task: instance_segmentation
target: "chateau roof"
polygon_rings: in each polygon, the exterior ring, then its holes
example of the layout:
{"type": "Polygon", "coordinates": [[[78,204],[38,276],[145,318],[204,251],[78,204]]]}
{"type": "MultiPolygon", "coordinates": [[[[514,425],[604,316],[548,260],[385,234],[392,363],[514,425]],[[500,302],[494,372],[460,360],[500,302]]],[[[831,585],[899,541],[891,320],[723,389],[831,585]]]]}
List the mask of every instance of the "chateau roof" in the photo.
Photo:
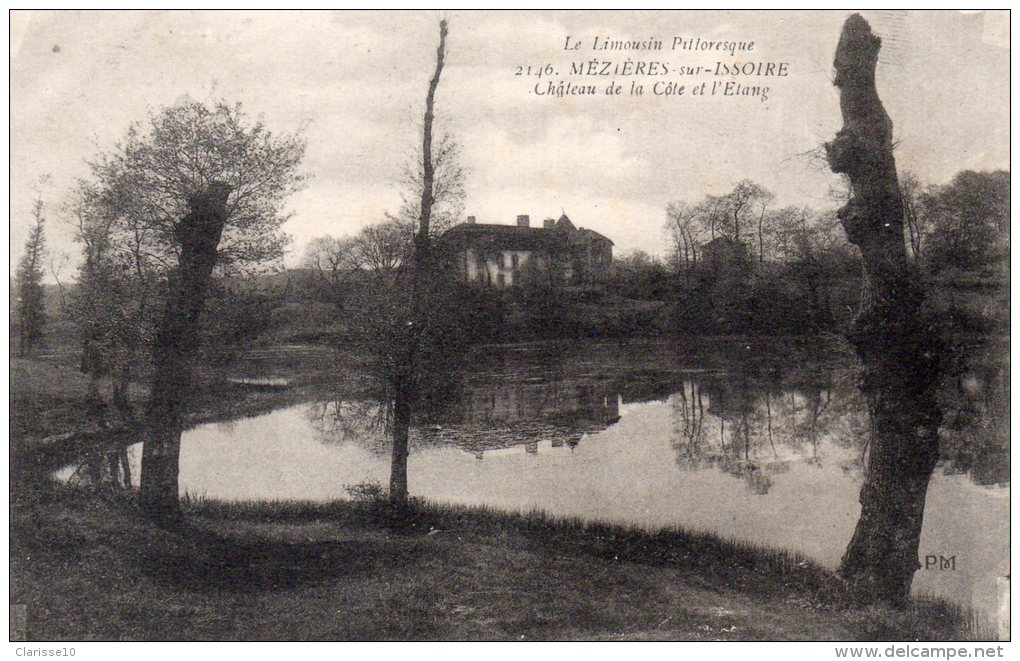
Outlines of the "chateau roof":
{"type": "Polygon", "coordinates": [[[579,243],[602,240],[613,243],[610,239],[596,232],[586,229],[576,229],[564,213],[553,228],[537,227],[523,227],[511,225],[468,223],[459,224],[446,231],[441,237],[440,241],[448,245],[452,244],[480,246],[511,250],[564,250],[579,243]]]}

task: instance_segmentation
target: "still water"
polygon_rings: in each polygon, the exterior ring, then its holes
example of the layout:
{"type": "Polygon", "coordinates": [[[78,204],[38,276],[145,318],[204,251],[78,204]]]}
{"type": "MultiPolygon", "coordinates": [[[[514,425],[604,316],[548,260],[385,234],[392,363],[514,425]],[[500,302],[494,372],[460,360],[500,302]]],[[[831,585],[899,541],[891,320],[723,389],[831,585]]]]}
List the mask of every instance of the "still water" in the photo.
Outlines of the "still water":
{"type": "MultiPolygon", "coordinates": [[[[442,502],[486,505],[653,527],[674,525],[801,552],[835,569],[856,524],[868,419],[846,359],[743,345],[716,350],[586,344],[566,347],[534,345],[492,349],[473,358],[471,367],[450,380],[439,401],[413,430],[409,469],[411,494],[442,502]]],[[[336,397],[229,423],[203,425],[186,432],[182,440],[181,489],[189,494],[220,499],[281,499],[326,500],[347,497],[346,486],[388,481],[387,406],[379,401],[336,397]]],[[[942,459],[929,488],[920,553],[954,559],[954,570],[922,570],[915,576],[914,592],[942,596],[989,613],[996,608],[996,578],[1008,575],[1009,505],[1008,367],[975,361],[947,387],[942,459]]],[[[133,476],[139,473],[140,446],[133,446],[126,455],[133,476]]]]}

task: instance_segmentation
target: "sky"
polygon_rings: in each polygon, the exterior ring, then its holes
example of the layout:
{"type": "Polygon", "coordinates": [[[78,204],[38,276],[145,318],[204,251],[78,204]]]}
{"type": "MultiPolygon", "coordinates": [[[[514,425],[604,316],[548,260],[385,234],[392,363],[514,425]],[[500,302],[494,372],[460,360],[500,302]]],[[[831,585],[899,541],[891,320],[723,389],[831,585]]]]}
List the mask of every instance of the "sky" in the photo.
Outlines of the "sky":
{"type": "MultiPolygon", "coordinates": [[[[77,178],[87,176],[86,160],[113,146],[132,122],[181,99],[238,101],[279,133],[304,127],[309,144],[302,169],[312,177],[306,188],[286,201],[293,216],[284,228],[294,239],[287,265],[296,265],[309,238],[351,234],[400,206],[401,174],[419,142],[426,87],[433,68],[441,16],[449,20],[448,57],[437,95],[437,126],[460,143],[465,179],[465,213],[485,222],[512,224],[518,214],[530,214],[533,223],[566,212],[576,224],[603,233],[615,242],[617,256],[636,250],[663,255],[665,208],[670,201],[724,193],[741,179],[751,179],[776,193],[776,203],[833,206],[828,190],[839,181],[810,155],[842,126],[830,64],[845,12],[460,12],[411,11],[399,12],[12,12],[10,48],[11,265],[21,256],[37,190],[47,206],[47,243],[63,277],[72,277],[80,250],[60,208],[77,178]],[[736,78],[742,84],[770,86],[767,101],[758,96],[692,96],[695,85],[734,78],[675,75],[678,68],[718,63],[787,62],[785,78],[736,78]],[[628,60],[665,62],[673,73],[663,78],[570,75],[571,64],[594,60],[618,65],[628,60]],[[736,54],[671,49],[674,38],[755,42],[754,51],[736,54]],[[592,48],[596,36],[602,41],[661,40],[664,50],[597,51],[592,48]],[[561,81],[596,85],[599,95],[559,97],[535,93],[561,81]],[[656,96],[650,91],[655,80],[686,85],[684,96],[656,96]],[[645,84],[643,96],[628,95],[631,79],[645,84]],[[514,75],[542,68],[550,64],[553,76],[514,75]],[[601,94],[612,80],[623,87],[623,95],[601,94]],[[568,37],[581,43],[580,50],[564,50],[568,37]]],[[[862,12],[885,42],[878,72],[879,93],[894,123],[898,166],[928,183],[946,183],[959,169],[1009,169],[1009,27],[1007,13],[911,11],[903,13],[862,12]]]]}

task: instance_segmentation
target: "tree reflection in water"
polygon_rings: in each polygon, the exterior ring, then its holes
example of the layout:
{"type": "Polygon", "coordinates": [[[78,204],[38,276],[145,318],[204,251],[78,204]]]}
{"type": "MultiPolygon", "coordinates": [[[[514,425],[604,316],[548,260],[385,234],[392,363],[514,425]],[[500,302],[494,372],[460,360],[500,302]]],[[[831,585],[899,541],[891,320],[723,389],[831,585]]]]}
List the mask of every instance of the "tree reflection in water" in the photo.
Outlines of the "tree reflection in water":
{"type": "Polygon", "coordinates": [[[941,402],[944,412],[943,426],[940,430],[941,444],[940,452],[948,473],[967,473],[975,483],[983,485],[1008,484],[1010,480],[1009,458],[1010,454],[1009,432],[1010,418],[1010,372],[1008,359],[999,359],[993,349],[978,351],[972,348],[962,361],[966,364],[951,375],[941,394],[941,402]]]}
{"type": "MultiPolygon", "coordinates": [[[[505,452],[535,455],[552,452],[571,452],[618,421],[621,415],[647,416],[646,438],[634,437],[628,448],[645,448],[658,437],[667,443],[662,461],[672,461],[683,471],[718,470],[742,480],[751,493],[766,494],[786,471],[800,465],[860,474],[868,428],[866,408],[855,386],[852,364],[837,361],[801,360],[734,360],[705,369],[659,356],[640,362],[629,356],[621,360],[540,354],[528,358],[512,347],[470,370],[451,376],[428,398],[429,406],[420,408],[410,434],[413,453],[433,448],[457,448],[481,460],[505,452]],[[659,424],[656,411],[665,412],[665,424],[659,424]]],[[[947,380],[943,395],[947,411],[941,432],[943,458],[937,471],[965,475],[979,485],[1009,484],[1009,367],[994,354],[977,355],[947,380]]],[[[317,439],[326,444],[355,443],[381,458],[389,455],[392,404],[382,399],[339,396],[312,404],[304,412],[317,439]]],[[[122,489],[136,487],[138,456],[125,448],[97,447],[83,454],[67,474],[73,483],[122,489]]],[[[233,423],[218,423],[218,429],[227,435],[233,423]]],[[[604,435],[598,442],[612,442],[614,435],[604,435]]],[[[128,444],[138,440],[127,435],[123,440],[128,444]]]]}
{"type": "MultiPolygon", "coordinates": [[[[786,472],[794,460],[820,467],[824,463],[820,440],[824,434],[839,447],[857,447],[865,436],[862,432],[865,413],[847,374],[825,370],[795,370],[784,372],[775,366],[760,369],[752,368],[688,375],[669,398],[673,423],[673,442],[678,466],[687,471],[714,467],[743,480],[754,493],[765,495],[772,486],[773,476],[786,472]]],[[[844,470],[861,470],[859,455],[857,461],[840,466],[844,470]]]]}
{"type": "Polygon", "coordinates": [[[87,451],[79,461],[68,479],[68,483],[79,486],[104,487],[129,490],[133,488],[132,474],[127,445],[113,450],[93,448],[87,451]]]}
{"type": "MultiPolygon", "coordinates": [[[[868,421],[865,405],[856,388],[854,366],[836,361],[806,361],[800,366],[759,357],[729,363],[722,369],[703,370],[675,368],[611,369],[583,361],[543,360],[517,362],[514,356],[493,361],[483,370],[460,373],[444,382],[442,390],[425,399],[430,405],[418,411],[411,433],[411,451],[442,447],[456,447],[483,460],[488,453],[516,448],[528,454],[576,447],[586,438],[618,422],[622,404],[662,401],[670,408],[670,442],[677,466],[684,472],[715,468],[742,480],[753,494],[767,495],[776,478],[796,463],[860,474],[866,452],[868,421]]],[[[970,369],[947,387],[948,414],[944,431],[944,472],[968,472],[978,484],[1008,483],[1008,368],[970,369]]],[[[373,399],[346,399],[339,397],[310,406],[308,416],[320,438],[327,443],[354,442],[381,456],[389,452],[392,403],[373,399]]]]}
{"type": "Polygon", "coordinates": [[[384,455],[390,453],[393,412],[392,401],[386,402],[363,398],[355,399],[344,399],[337,396],[330,400],[313,403],[308,409],[307,416],[311,426],[322,442],[336,444],[348,442],[354,442],[371,449],[375,454],[384,455]]]}

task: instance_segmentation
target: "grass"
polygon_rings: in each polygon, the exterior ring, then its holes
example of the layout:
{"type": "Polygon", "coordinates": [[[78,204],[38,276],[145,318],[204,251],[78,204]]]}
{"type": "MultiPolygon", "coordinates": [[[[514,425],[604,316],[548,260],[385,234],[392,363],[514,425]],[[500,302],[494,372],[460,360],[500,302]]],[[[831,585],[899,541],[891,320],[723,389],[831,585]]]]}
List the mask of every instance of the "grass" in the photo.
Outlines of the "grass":
{"type": "MultiPolygon", "coordinates": [[[[76,448],[70,446],[42,461],[38,440],[45,433],[82,427],[85,378],[60,365],[16,360],[12,362],[12,461],[10,552],[11,603],[27,605],[30,640],[537,640],[758,640],[988,639],[967,611],[938,600],[916,600],[905,610],[855,605],[833,573],[796,554],[677,529],[652,531],[602,523],[417,501],[399,512],[374,499],[325,503],[277,502],[230,503],[190,498],[184,500],[185,524],[173,530],[150,525],[137,511],[131,492],[60,485],[45,477],[48,466],[76,448]]],[[[195,418],[207,421],[280,404],[280,398],[306,396],[315,381],[304,381],[296,391],[247,393],[218,402],[210,390],[195,418]]],[[[137,403],[145,393],[135,388],[131,393],[137,403]]]]}
{"type": "Polygon", "coordinates": [[[919,601],[906,610],[854,606],[832,574],[797,555],[674,529],[653,532],[600,523],[415,501],[399,512],[378,501],[231,503],[202,500],[184,501],[185,523],[173,531],[156,527],[140,516],[129,493],[107,490],[83,490],[40,480],[15,495],[11,518],[11,602],[28,605],[28,639],[259,640],[617,640],[795,640],[958,639],[979,636],[963,612],[940,601],[919,601]]]}

